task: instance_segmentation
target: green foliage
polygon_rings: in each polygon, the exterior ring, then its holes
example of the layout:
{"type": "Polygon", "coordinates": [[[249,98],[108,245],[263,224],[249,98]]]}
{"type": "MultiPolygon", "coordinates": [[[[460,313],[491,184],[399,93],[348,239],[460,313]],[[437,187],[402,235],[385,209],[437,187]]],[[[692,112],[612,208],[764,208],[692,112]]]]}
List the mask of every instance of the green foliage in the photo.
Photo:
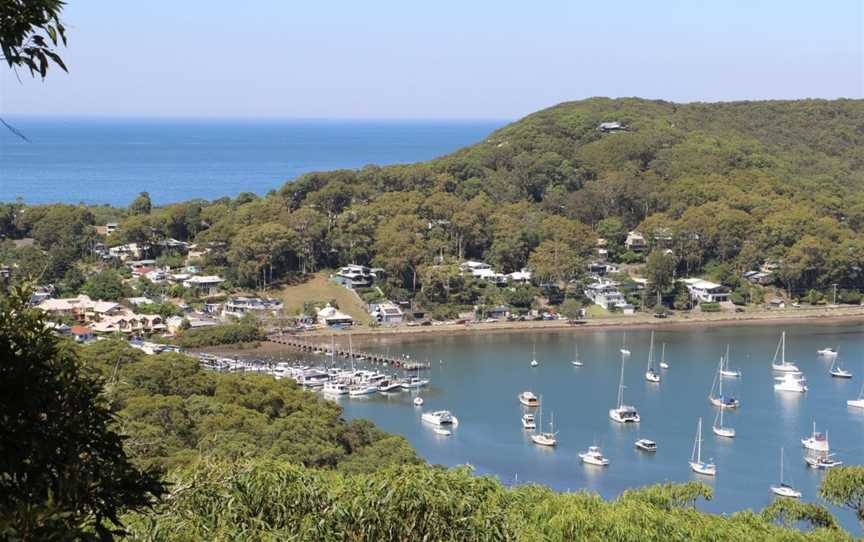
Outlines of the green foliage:
{"type": "Polygon", "coordinates": [[[152,203],[148,192],[141,192],[130,204],[128,210],[131,215],[150,215],[152,208],[152,203]]]}
{"type": "Polygon", "coordinates": [[[29,291],[22,288],[0,298],[0,456],[0,531],[5,540],[65,540],[98,538],[106,541],[120,531],[120,514],[127,510],[145,508],[164,491],[162,485],[152,472],[135,468],[127,457],[121,436],[114,432],[112,415],[101,397],[101,384],[97,379],[84,373],[74,352],[65,344],[60,344],[46,327],[40,311],[28,308],[29,291]]]}
{"type": "Polygon", "coordinates": [[[559,312],[565,316],[569,321],[577,320],[581,317],[582,305],[579,301],[573,298],[568,298],[563,301],[559,308],[559,312]]]}
{"type": "Polygon", "coordinates": [[[64,2],[57,0],[8,0],[0,3],[0,52],[10,68],[21,67],[27,68],[32,76],[38,75],[44,78],[52,61],[66,72],[67,67],[57,52],[59,44],[66,45],[65,27],[60,18],[64,2]]]}
{"type": "Polygon", "coordinates": [[[95,300],[105,300],[118,301],[131,295],[131,289],[124,283],[122,278],[116,271],[110,270],[106,270],[88,278],[80,290],[95,300]]]}
{"type": "Polygon", "coordinates": [[[838,506],[846,507],[855,513],[860,523],[864,526],[864,466],[846,466],[832,469],[827,474],[819,488],[819,495],[827,501],[838,506]]]}
{"type": "Polygon", "coordinates": [[[208,346],[225,345],[260,341],[264,339],[264,335],[257,326],[247,323],[236,323],[186,330],[177,338],[177,343],[184,348],[199,348],[208,346]]]}
{"type": "Polygon", "coordinates": [[[713,302],[703,302],[699,304],[700,311],[708,313],[713,313],[720,312],[721,308],[719,303],[713,302]]]}

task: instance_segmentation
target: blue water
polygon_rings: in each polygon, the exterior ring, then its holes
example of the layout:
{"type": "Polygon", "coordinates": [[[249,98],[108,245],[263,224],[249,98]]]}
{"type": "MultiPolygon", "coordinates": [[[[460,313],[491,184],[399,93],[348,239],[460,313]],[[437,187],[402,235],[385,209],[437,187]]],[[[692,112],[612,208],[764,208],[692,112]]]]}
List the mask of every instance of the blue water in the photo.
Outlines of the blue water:
{"type": "Polygon", "coordinates": [[[25,143],[4,129],[0,130],[0,201],[13,201],[20,196],[26,203],[76,203],[126,205],[141,191],[148,191],[157,205],[195,198],[214,199],[247,191],[263,194],[282,185],[286,181],[307,172],[428,160],[482,140],[504,121],[274,121],[184,120],[113,120],[8,118],[31,142],[25,143]]]}
{"type": "MultiPolygon", "coordinates": [[[[413,407],[409,393],[340,399],[346,418],[369,418],[387,431],[404,435],[427,461],[448,466],[471,463],[478,473],[495,475],[507,483],[537,482],[560,490],[586,489],[611,498],[632,487],[668,481],[702,480],[714,489],[714,499],[699,506],[711,512],[731,512],[747,508],[759,510],[771,502],[770,485],[778,482],[780,446],[785,447],[785,479],[802,492],[804,501],[818,502],[817,487],[825,473],[805,466],[800,438],[809,436],[814,419],[822,431],[828,430],[831,448],[842,462],[856,464],[864,463],[864,410],[847,408],[846,401],[858,395],[864,375],[864,325],[756,325],[692,327],[680,330],[657,330],[656,343],[666,342],[670,368],[663,371],[660,385],[645,381],[650,331],[629,331],[626,338],[632,353],[625,367],[625,402],[636,406],[643,418],[641,424],[623,426],[608,419],[608,410],[615,406],[620,364],[621,330],[604,329],[558,332],[416,337],[404,342],[384,338],[367,349],[408,353],[415,359],[431,359],[432,388],[422,393],[426,400],[422,410],[450,409],[461,421],[452,437],[437,436],[428,425],[420,422],[420,409],[413,407]],[[724,379],[724,391],[740,398],[741,408],[726,412],[724,425],[737,429],[736,439],[717,438],[711,431],[716,411],[707,399],[720,354],[727,344],[731,345],[731,366],[743,370],[742,379],[724,379]],[[554,450],[533,445],[519,423],[523,410],[516,395],[527,388],[541,395],[545,420],[553,412],[560,445],[554,450]],[[809,391],[804,394],[775,392],[770,364],[783,328],[788,332],[787,359],[796,363],[809,379],[809,391]],[[689,461],[699,416],[703,417],[703,459],[714,458],[719,471],[715,479],[701,477],[689,471],[689,461]],[[818,357],[815,351],[826,346],[838,347],[844,367],[854,372],[852,381],[829,377],[830,361],[818,357]],[[582,465],[577,454],[596,442],[612,462],[606,469],[582,465]],[[658,441],[657,455],[642,454],[632,445],[639,436],[658,441]],[[570,365],[576,341],[585,367],[570,365]],[[528,366],[535,342],[540,366],[534,370],[528,366]]],[[[851,512],[833,509],[848,530],[861,533],[851,512]]]]}

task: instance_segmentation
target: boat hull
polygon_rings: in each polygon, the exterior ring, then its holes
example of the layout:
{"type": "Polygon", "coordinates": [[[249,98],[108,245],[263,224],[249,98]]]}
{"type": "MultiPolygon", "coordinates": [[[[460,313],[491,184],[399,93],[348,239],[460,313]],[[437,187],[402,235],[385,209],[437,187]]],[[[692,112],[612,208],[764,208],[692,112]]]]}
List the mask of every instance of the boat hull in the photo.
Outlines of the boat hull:
{"type": "Polygon", "coordinates": [[[735,429],[723,427],[719,427],[713,426],[712,430],[714,434],[720,437],[729,438],[734,438],[736,435],[735,429]]]}
{"type": "Polygon", "coordinates": [[[698,474],[711,477],[716,476],[716,466],[692,461],[690,463],[690,467],[692,471],[698,474]]]}
{"type": "Polygon", "coordinates": [[[864,399],[860,399],[856,400],[848,400],[846,405],[850,407],[864,409],[864,399]]]}
{"type": "Polygon", "coordinates": [[[790,487],[786,486],[771,486],[770,489],[772,493],[778,496],[789,498],[794,498],[796,499],[801,497],[801,492],[797,491],[790,487]]]}

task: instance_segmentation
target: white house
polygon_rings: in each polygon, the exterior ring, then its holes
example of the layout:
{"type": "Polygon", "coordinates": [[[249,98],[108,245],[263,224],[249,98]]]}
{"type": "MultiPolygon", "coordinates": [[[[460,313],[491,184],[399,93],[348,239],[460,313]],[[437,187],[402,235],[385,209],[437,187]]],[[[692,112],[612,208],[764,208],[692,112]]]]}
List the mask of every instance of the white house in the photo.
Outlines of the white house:
{"type": "Polygon", "coordinates": [[[595,283],[589,284],[584,291],[585,295],[597,305],[607,310],[618,307],[623,310],[629,305],[624,296],[618,288],[619,284],[617,282],[601,280],[595,283]]]}
{"type": "Polygon", "coordinates": [[[602,132],[608,133],[612,132],[623,131],[627,130],[626,126],[620,122],[616,121],[609,121],[600,123],[597,129],[602,132]]]}
{"type": "Polygon", "coordinates": [[[277,299],[269,298],[234,297],[228,299],[222,309],[222,316],[225,317],[231,316],[239,318],[248,313],[267,314],[274,315],[283,308],[283,303],[277,299]]]}
{"type": "Polygon", "coordinates": [[[647,250],[648,246],[643,235],[641,233],[634,231],[630,231],[627,236],[625,240],[625,245],[628,250],[635,252],[641,252],[647,250]]]}
{"type": "Polygon", "coordinates": [[[403,313],[397,304],[388,301],[378,303],[370,304],[368,308],[371,315],[381,324],[395,324],[402,323],[404,319],[403,313]]]}
{"type": "Polygon", "coordinates": [[[359,265],[351,264],[341,268],[335,275],[333,279],[344,286],[352,288],[358,288],[368,287],[372,285],[375,279],[375,275],[370,268],[359,265]]]}
{"type": "Polygon", "coordinates": [[[217,276],[193,276],[183,282],[183,286],[194,291],[199,294],[212,296],[219,294],[219,287],[225,280],[217,276]]]}
{"type": "Polygon", "coordinates": [[[506,275],[507,280],[513,283],[526,284],[530,282],[532,278],[532,273],[528,270],[523,268],[522,270],[515,272],[506,275]]]}
{"type": "Polygon", "coordinates": [[[686,286],[691,297],[698,302],[717,302],[728,301],[730,294],[728,289],[721,285],[712,282],[697,278],[686,278],[681,280],[686,286]]]}
{"type": "Polygon", "coordinates": [[[349,327],[353,325],[353,318],[328,304],[326,307],[318,311],[317,316],[318,322],[329,327],[349,327]]]}

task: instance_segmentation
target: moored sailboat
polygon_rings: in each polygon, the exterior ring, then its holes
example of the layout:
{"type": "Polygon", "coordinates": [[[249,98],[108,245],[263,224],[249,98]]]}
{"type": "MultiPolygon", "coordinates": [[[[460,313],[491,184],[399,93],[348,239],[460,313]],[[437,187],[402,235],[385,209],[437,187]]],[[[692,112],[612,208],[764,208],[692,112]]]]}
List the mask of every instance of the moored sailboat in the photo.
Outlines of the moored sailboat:
{"type": "Polygon", "coordinates": [[[669,369],[669,364],[665,356],[666,343],[662,343],[661,352],[661,357],[659,365],[661,369],[669,369]]]}
{"type": "Polygon", "coordinates": [[[578,343],[574,343],[574,358],[571,362],[572,365],[578,367],[582,367],[584,363],[580,360],[578,348],[578,343]]]}
{"type": "Polygon", "coordinates": [[[779,496],[791,498],[801,498],[801,492],[796,490],[791,485],[784,483],[784,456],[783,449],[781,446],[780,467],[780,476],[779,485],[775,486],[774,485],[770,486],[770,490],[775,494],[779,496]]]}
{"type": "Polygon", "coordinates": [[[839,361],[839,357],[835,355],[832,362],[831,368],[829,369],[829,373],[832,377],[837,378],[851,379],[853,375],[849,370],[843,369],[839,361]]]}
{"type": "Polygon", "coordinates": [[[729,352],[729,345],[727,344],[726,348],[726,352],[724,357],[721,362],[721,367],[720,372],[721,376],[737,378],[741,377],[741,370],[733,370],[729,368],[729,361],[730,357],[729,352]]]}
{"type": "Polygon", "coordinates": [[[734,438],[736,435],[735,428],[727,427],[723,425],[725,408],[720,408],[715,416],[715,420],[712,426],[713,433],[718,436],[728,438],[734,438]]]}
{"type": "Polygon", "coordinates": [[[738,408],[739,402],[737,399],[731,396],[725,396],[723,392],[723,380],[720,374],[720,367],[722,367],[722,357],[719,364],[713,380],[711,390],[709,393],[709,402],[713,405],[720,408],[728,408],[733,409],[738,408]],[[715,395],[715,388],[719,387],[717,395],[715,395]]]}
{"type": "Polygon", "coordinates": [[[857,398],[857,399],[847,401],[847,406],[851,407],[864,409],[864,382],[862,382],[862,386],[857,398]]]}
{"type": "Polygon", "coordinates": [[[779,372],[796,373],[800,372],[798,368],[795,364],[786,361],[785,354],[785,348],[786,332],[782,331],[781,338],[772,361],[772,369],[779,372]],[[778,364],[778,355],[780,359],[778,364]]]}
{"type": "MultiPolygon", "coordinates": [[[[538,445],[551,447],[557,445],[557,432],[554,431],[554,413],[550,415],[550,422],[549,431],[531,435],[531,440],[538,445]]],[[[542,409],[540,412],[540,423],[537,424],[542,428],[542,409]]]]}
{"type": "Polygon", "coordinates": [[[661,379],[660,378],[660,374],[654,368],[654,333],[652,330],[649,349],[648,364],[645,375],[645,379],[650,382],[655,383],[659,383],[661,379]]]}
{"type": "Polygon", "coordinates": [[[702,430],[702,419],[701,416],[698,420],[696,436],[693,449],[689,463],[691,469],[698,474],[709,476],[716,476],[716,465],[712,462],[703,462],[701,458],[702,430]]]}
{"type": "Polygon", "coordinates": [[[624,385],[623,381],[624,375],[624,361],[625,355],[622,353],[621,367],[618,390],[617,404],[616,408],[610,409],[609,416],[613,421],[620,423],[640,423],[640,417],[635,407],[623,404],[623,397],[624,385]]]}

